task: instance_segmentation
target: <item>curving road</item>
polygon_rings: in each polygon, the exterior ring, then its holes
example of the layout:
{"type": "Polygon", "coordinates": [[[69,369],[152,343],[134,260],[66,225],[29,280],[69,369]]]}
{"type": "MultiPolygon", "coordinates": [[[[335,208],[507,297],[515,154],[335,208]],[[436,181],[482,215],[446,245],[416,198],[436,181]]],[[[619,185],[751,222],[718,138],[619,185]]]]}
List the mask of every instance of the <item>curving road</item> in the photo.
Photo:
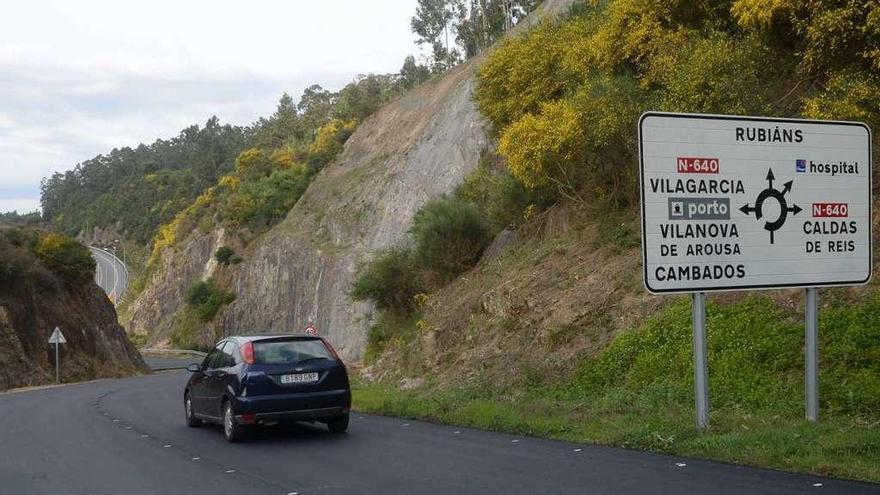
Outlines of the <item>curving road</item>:
{"type": "Polygon", "coordinates": [[[214,495],[357,494],[703,494],[880,493],[880,486],[841,481],[619,449],[558,442],[355,413],[349,434],[335,437],[322,428],[305,425],[262,430],[244,444],[227,445],[217,427],[190,429],[184,425],[180,396],[188,373],[178,372],[118,380],[111,380],[0,395],[0,494],[210,494],[214,495]]]}
{"type": "Polygon", "coordinates": [[[89,247],[96,262],[95,282],[106,292],[108,296],[114,303],[118,303],[124,294],[128,284],[128,272],[122,261],[111,253],[105,250],[91,246],[89,247]]]}

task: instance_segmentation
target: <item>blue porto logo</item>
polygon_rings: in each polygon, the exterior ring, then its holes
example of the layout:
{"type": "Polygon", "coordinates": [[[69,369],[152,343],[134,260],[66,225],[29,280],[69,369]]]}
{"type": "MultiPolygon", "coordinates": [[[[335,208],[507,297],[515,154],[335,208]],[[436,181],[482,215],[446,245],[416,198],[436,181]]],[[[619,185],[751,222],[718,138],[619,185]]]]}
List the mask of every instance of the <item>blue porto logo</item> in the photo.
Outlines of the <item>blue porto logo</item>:
{"type": "Polygon", "coordinates": [[[797,159],[796,162],[796,172],[799,173],[806,173],[806,160],[801,159],[797,159]]]}

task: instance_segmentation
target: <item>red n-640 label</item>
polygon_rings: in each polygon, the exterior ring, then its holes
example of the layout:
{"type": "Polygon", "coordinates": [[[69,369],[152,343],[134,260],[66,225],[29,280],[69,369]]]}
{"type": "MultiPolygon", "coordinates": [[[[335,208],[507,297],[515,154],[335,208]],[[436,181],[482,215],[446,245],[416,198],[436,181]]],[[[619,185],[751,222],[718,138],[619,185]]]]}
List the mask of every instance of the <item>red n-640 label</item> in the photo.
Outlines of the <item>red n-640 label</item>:
{"type": "Polygon", "coordinates": [[[719,158],[694,157],[677,157],[677,173],[703,173],[716,174],[720,172],[719,158]]]}
{"type": "Polygon", "coordinates": [[[848,217],[848,203],[812,203],[812,217],[848,217]]]}

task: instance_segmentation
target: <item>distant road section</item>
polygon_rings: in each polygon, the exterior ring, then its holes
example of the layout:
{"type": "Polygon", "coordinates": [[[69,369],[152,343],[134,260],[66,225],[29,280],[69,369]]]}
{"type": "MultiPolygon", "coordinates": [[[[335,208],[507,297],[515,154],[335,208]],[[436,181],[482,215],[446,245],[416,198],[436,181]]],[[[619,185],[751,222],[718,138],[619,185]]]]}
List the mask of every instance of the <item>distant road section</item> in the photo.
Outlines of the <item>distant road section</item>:
{"type": "Polygon", "coordinates": [[[111,253],[105,250],[95,247],[89,246],[93,257],[97,263],[95,275],[95,282],[106,292],[108,296],[114,303],[118,303],[124,295],[128,284],[128,272],[123,262],[111,253]]]}

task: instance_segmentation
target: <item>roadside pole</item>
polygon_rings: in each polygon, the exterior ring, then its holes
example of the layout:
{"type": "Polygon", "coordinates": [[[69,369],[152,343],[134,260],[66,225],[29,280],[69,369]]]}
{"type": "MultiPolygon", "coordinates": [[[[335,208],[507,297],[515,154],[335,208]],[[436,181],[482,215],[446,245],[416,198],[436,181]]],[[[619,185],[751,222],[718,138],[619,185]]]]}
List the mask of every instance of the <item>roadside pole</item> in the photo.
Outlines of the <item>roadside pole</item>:
{"type": "Polygon", "coordinates": [[[695,391],[696,423],[698,428],[704,428],[708,426],[709,418],[709,403],[707,358],[706,317],[705,307],[706,303],[706,297],[704,292],[693,292],[692,298],[693,341],[694,361],[694,383],[695,391]]]}
{"type": "Polygon", "coordinates": [[[819,414],[818,387],[818,290],[814,287],[805,288],[805,386],[806,420],[813,422],[818,422],[819,414]]]}

